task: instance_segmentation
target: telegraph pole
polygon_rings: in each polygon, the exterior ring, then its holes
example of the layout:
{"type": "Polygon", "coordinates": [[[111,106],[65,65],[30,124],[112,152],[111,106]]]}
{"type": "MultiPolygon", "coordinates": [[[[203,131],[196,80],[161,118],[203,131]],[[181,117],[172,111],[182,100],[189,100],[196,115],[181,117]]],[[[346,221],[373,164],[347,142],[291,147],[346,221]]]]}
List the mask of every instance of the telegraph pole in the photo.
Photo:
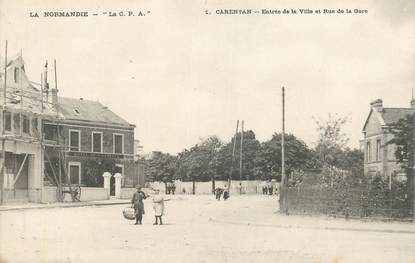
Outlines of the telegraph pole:
{"type": "Polygon", "coordinates": [[[230,173],[228,180],[228,191],[230,195],[230,187],[232,178],[234,162],[235,161],[234,158],[235,154],[236,142],[237,135],[239,124],[239,120],[237,120],[236,128],[235,133],[233,144],[232,159],[230,173]]]}
{"type": "Polygon", "coordinates": [[[280,211],[285,211],[286,209],[286,201],[285,203],[286,196],[285,185],[286,181],[285,174],[285,148],[284,150],[285,144],[285,94],[285,89],[286,88],[282,87],[282,123],[281,144],[281,180],[280,201],[280,211]]]}
{"type": "Polygon", "coordinates": [[[243,148],[243,141],[244,125],[244,120],[242,120],[241,123],[241,133],[240,150],[240,159],[239,168],[240,176],[240,180],[239,184],[240,194],[242,194],[242,182],[241,184],[242,178],[242,170],[243,148]]]}

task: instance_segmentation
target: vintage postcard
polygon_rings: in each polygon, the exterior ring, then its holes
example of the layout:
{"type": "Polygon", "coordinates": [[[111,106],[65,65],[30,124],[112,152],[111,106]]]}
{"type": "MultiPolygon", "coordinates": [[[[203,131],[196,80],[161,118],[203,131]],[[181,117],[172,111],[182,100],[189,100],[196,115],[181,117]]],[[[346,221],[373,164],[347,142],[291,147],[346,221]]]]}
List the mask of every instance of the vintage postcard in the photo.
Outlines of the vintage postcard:
{"type": "Polygon", "coordinates": [[[186,0],[106,0],[0,0],[0,263],[27,262],[168,262],[176,263],[239,262],[415,262],[415,1],[353,0],[349,1],[303,0],[186,0]]]}

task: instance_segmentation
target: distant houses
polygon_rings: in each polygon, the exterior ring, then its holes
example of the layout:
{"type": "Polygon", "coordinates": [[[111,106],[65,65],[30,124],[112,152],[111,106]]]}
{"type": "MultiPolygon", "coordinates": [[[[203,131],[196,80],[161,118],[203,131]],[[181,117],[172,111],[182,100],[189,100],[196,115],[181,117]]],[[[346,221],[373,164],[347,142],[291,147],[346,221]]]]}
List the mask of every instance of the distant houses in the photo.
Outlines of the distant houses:
{"type": "Polygon", "coordinates": [[[405,117],[409,114],[415,113],[415,101],[413,98],[410,102],[410,107],[406,108],[396,108],[384,107],[382,99],[378,99],[370,103],[370,110],[363,128],[363,140],[361,140],[361,147],[364,153],[364,174],[367,176],[381,175],[382,176],[391,178],[405,173],[397,162],[395,156],[396,145],[386,143],[394,137],[390,132],[390,125],[405,117]]]}

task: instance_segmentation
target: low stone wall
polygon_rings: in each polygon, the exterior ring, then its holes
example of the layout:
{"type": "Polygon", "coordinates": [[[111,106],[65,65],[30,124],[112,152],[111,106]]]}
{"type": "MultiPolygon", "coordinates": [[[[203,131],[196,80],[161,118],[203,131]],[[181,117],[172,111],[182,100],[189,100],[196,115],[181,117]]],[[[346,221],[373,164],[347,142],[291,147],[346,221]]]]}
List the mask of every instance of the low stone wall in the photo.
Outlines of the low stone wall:
{"type": "Polygon", "coordinates": [[[19,189],[13,190],[5,189],[3,195],[3,200],[5,203],[14,202],[29,202],[28,189],[19,189]]]}
{"type": "MultiPolygon", "coordinates": [[[[232,181],[230,188],[230,194],[262,194],[262,187],[265,182],[256,180],[254,181],[241,181],[242,188],[239,185],[240,181],[232,181]]],[[[195,194],[199,195],[203,195],[212,194],[212,182],[195,182],[195,194]]],[[[189,182],[175,181],[176,190],[175,194],[192,194],[193,182],[189,182]]],[[[152,188],[159,189],[163,193],[165,193],[165,184],[162,182],[149,182],[148,186],[152,188]]],[[[229,183],[226,181],[215,181],[215,188],[220,187],[222,188],[229,183]]],[[[273,186],[276,187],[276,185],[274,182],[273,186]]]]}
{"type": "Polygon", "coordinates": [[[135,188],[121,188],[121,199],[131,199],[133,195],[136,190],[135,188]]]}
{"type": "MultiPolygon", "coordinates": [[[[94,187],[81,187],[81,196],[80,200],[83,201],[87,201],[108,200],[109,198],[109,190],[104,188],[94,187]]],[[[51,203],[58,202],[56,193],[57,191],[57,187],[50,186],[46,186],[43,188],[42,195],[42,203],[51,203]]],[[[69,194],[65,194],[65,200],[63,201],[71,201],[71,198],[69,194]]]]}

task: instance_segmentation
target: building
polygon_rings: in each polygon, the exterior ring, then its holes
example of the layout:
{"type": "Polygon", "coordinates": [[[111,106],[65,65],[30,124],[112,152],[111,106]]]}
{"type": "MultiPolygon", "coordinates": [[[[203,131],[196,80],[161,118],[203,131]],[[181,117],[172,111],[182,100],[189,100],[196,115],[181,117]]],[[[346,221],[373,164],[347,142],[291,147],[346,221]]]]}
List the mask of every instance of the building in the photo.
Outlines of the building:
{"type": "MultiPolygon", "coordinates": [[[[48,79],[48,67],[46,63],[42,76],[41,83],[30,82],[25,72],[24,63],[22,56],[18,56],[7,63],[6,95],[2,101],[3,105],[1,134],[4,157],[0,161],[5,164],[4,176],[0,175],[1,201],[15,201],[46,202],[63,201],[65,189],[82,188],[81,200],[108,199],[110,195],[114,195],[115,178],[111,177],[109,194],[103,187],[103,173],[108,172],[113,175],[117,173],[122,174],[122,186],[131,189],[137,184],[144,183],[144,177],[142,165],[134,159],[134,133],[135,125],[131,124],[97,101],[60,97],[56,85],[51,89],[48,79]]],[[[4,83],[4,73],[0,75],[0,80],[4,83]]],[[[4,94],[3,84],[0,94],[4,94]]]]}
{"type": "Polygon", "coordinates": [[[379,175],[391,178],[396,175],[403,174],[404,172],[396,161],[395,155],[396,145],[391,144],[387,144],[393,137],[389,129],[391,124],[396,123],[399,119],[404,118],[408,115],[415,112],[415,100],[412,99],[408,108],[389,108],[383,107],[383,102],[380,98],[370,103],[370,111],[363,127],[363,134],[364,138],[361,142],[361,147],[364,153],[364,174],[368,176],[379,175]]]}
{"type": "Polygon", "coordinates": [[[41,201],[43,183],[42,178],[43,157],[42,150],[42,126],[43,118],[48,118],[54,115],[54,111],[50,105],[42,102],[42,95],[38,84],[29,81],[25,73],[24,61],[20,55],[8,61],[5,75],[4,67],[0,70],[1,91],[0,103],[2,106],[1,116],[2,124],[0,128],[1,134],[1,154],[0,163],[2,168],[2,175],[0,175],[0,203],[8,201],[28,201],[37,202],[41,201]],[[6,78],[6,89],[4,89],[4,82],[6,78]]]}

